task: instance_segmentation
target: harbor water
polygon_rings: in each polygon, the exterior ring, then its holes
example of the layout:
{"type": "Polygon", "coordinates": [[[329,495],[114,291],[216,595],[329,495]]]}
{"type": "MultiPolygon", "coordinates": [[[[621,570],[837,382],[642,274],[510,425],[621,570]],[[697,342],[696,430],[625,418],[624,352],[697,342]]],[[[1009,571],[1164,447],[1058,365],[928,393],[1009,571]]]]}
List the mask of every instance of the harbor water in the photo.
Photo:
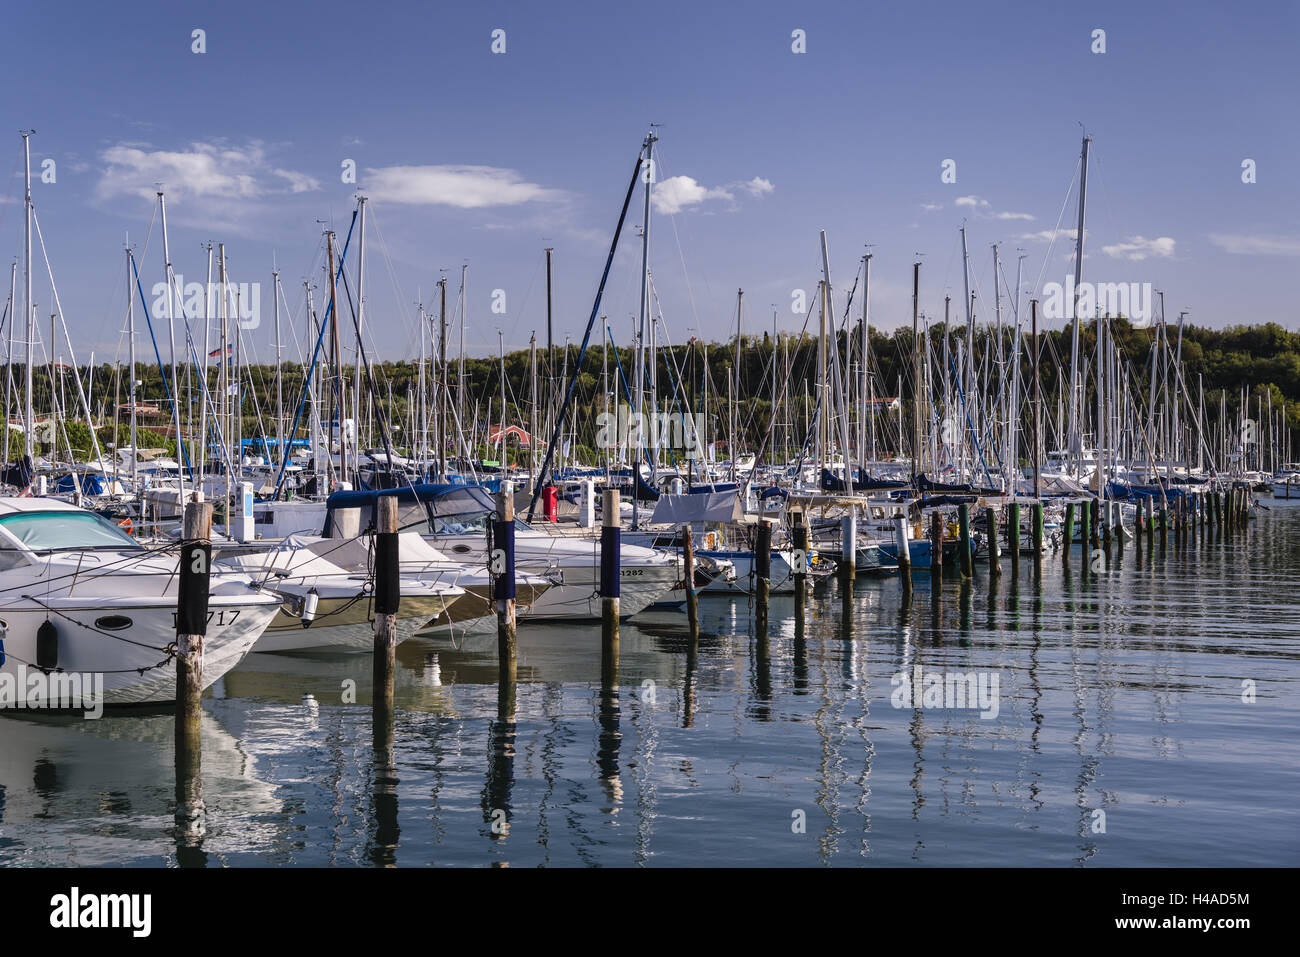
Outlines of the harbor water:
{"type": "Polygon", "coordinates": [[[1300,859],[1300,504],[1267,500],[1248,532],[1197,531],[1187,543],[1127,544],[1121,557],[1045,556],[1039,573],[1029,555],[993,583],[983,562],[967,586],[948,568],[942,590],[917,573],[909,604],[896,577],[823,582],[810,592],[801,634],[790,595],[773,596],[768,640],[755,638],[750,599],[704,596],[698,645],[692,653],[682,610],[652,610],[623,623],[618,683],[600,682],[600,626],[519,625],[519,682],[513,700],[498,695],[495,636],[426,634],[398,647],[393,787],[375,774],[368,655],[296,656],[253,653],[204,697],[203,828],[188,833],[175,826],[171,714],[107,714],[101,721],[7,716],[0,720],[0,866],[592,866],[1295,866],[1300,859]],[[917,678],[944,683],[933,695],[910,693],[917,678]]]}

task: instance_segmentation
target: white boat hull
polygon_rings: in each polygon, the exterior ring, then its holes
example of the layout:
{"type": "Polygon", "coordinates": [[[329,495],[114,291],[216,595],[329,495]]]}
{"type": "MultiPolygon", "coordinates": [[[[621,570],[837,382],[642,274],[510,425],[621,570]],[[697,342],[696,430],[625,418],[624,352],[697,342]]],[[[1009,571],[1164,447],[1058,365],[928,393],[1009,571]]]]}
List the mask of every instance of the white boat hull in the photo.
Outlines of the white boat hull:
{"type": "MultiPolygon", "coordinates": [[[[101,675],[105,705],[160,704],[175,700],[175,663],[166,650],[176,639],[176,600],[164,598],[115,598],[112,603],[75,597],[44,600],[50,610],[23,599],[0,606],[0,620],[4,625],[5,662],[0,671],[16,683],[19,675],[41,674],[37,666],[37,631],[47,619],[58,629],[58,670],[66,675],[101,675]],[[128,618],[132,624],[116,631],[95,626],[95,622],[112,617],[128,618]]],[[[211,595],[204,651],[203,687],[213,684],[242,660],[280,609],[273,595],[211,595]]]]}

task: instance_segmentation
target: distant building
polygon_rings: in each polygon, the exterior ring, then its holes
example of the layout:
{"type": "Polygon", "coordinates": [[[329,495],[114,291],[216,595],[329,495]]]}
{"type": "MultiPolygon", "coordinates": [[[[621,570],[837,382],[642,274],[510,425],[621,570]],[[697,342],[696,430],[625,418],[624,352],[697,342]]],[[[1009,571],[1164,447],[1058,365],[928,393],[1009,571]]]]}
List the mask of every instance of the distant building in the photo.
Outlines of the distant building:
{"type": "MultiPolygon", "coordinates": [[[[527,432],[518,426],[511,425],[504,429],[507,440],[514,438],[521,448],[532,448],[534,440],[527,432]]],[[[498,427],[488,433],[488,445],[501,443],[502,429],[498,427]]]]}

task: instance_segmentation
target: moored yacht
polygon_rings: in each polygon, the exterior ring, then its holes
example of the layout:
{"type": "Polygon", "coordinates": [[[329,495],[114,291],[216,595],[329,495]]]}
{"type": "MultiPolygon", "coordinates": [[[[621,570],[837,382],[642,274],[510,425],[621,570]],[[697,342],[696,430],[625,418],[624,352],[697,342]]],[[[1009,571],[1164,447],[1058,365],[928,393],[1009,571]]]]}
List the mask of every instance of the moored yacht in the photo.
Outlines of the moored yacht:
{"type": "MultiPolygon", "coordinates": [[[[101,675],[105,704],[156,704],[174,700],[178,553],[173,549],[146,549],[109,519],[62,501],[26,497],[0,499],[0,673],[16,676],[19,668],[48,675],[101,675]]],[[[262,590],[247,575],[212,570],[203,674],[205,688],[219,679],[247,654],[280,609],[281,598],[262,590]]]]}

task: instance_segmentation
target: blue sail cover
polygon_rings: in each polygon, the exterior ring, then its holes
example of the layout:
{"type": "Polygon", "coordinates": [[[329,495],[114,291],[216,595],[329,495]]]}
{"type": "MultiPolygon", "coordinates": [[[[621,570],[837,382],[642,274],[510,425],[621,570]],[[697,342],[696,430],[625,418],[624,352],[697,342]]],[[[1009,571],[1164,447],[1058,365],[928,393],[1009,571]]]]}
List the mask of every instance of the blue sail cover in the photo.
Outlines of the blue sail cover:
{"type": "MultiPolygon", "coordinates": [[[[853,478],[853,488],[855,492],[866,491],[878,491],[898,489],[908,487],[908,483],[901,481],[879,480],[872,479],[863,469],[855,467],[853,478]]],[[[837,477],[827,469],[823,468],[820,482],[822,491],[829,492],[845,492],[847,488],[845,481],[837,477]]]]}
{"type": "MultiPolygon", "coordinates": [[[[101,477],[94,473],[88,473],[80,476],[81,490],[83,494],[95,496],[104,494],[104,486],[101,477]]],[[[77,491],[77,477],[71,474],[66,474],[59,477],[55,484],[55,491],[60,494],[70,494],[77,491]]]]}
{"type": "Polygon", "coordinates": [[[1175,499],[1180,498],[1185,494],[1183,489],[1163,487],[1162,485],[1130,485],[1111,481],[1107,481],[1107,498],[1134,501],[1144,498],[1160,498],[1175,499]]]}

